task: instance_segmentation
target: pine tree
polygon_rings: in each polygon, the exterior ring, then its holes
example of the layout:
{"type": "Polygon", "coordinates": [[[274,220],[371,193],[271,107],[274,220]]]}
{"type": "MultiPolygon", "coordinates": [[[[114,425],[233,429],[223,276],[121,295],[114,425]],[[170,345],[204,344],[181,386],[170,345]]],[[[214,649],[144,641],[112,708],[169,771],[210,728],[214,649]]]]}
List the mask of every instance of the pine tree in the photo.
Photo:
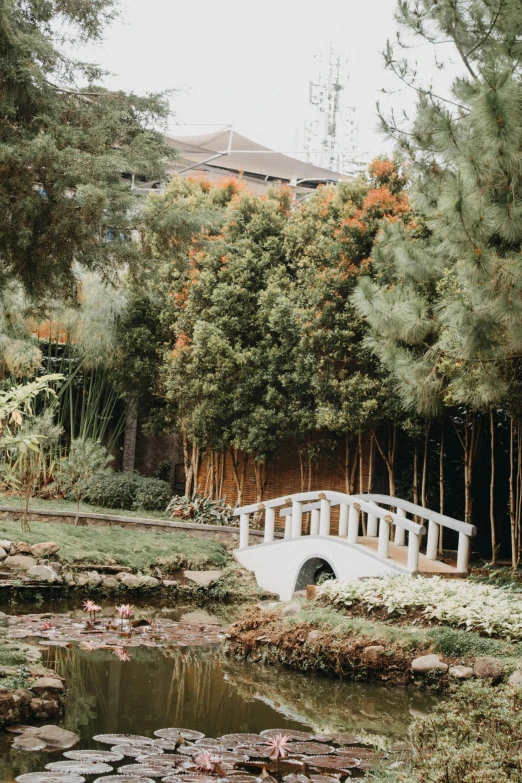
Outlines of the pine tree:
{"type": "Polygon", "coordinates": [[[108,275],[120,261],[136,257],[136,243],[128,242],[133,224],[132,207],[135,202],[128,185],[122,184],[122,174],[161,177],[165,160],[170,154],[157,127],[168,115],[166,95],[140,96],[107,90],[101,83],[104,75],[100,68],[67,57],[61,38],[67,31],[67,46],[99,39],[107,21],[114,16],[114,0],[0,0],[0,289],[17,280],[34,299],[75,294],[74,263],[108,275]]]}

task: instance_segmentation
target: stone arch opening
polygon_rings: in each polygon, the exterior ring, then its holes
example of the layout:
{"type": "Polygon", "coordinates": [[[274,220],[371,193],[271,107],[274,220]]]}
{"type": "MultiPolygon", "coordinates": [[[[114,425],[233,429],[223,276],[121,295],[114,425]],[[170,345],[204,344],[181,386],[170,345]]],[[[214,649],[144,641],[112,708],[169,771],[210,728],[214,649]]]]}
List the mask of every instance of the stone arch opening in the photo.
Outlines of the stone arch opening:
{"type": "Polygon", "coordinates": [[[294,592],[305,590],[307,585],[314,585],[319,584],[324,580],[329,578],[333,579],[337,578],[335,571],[330,563],[323,558],[318,557],[314,557],[307,560],[301,567],[298,574],[295,585],[294,592]]]}

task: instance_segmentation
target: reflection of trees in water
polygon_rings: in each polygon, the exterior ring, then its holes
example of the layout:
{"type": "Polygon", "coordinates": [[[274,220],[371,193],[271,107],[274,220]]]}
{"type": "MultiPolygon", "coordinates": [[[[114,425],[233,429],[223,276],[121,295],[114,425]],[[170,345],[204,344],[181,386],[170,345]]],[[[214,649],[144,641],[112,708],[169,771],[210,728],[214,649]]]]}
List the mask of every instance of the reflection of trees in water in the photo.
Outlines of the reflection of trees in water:
{"type": "Polygon", "coordinates": [[[283,670],[271,666],[240,664],[232,661],[226,665],[231,681],[246,698],[261,698],[269,701],[281,712],[301,715],[316,731],[351,731],[391,736],[402,736],[411,718],[410,710],[429,711],[436,702],[435,698],[401,688],[337,680],[283,670]]]}

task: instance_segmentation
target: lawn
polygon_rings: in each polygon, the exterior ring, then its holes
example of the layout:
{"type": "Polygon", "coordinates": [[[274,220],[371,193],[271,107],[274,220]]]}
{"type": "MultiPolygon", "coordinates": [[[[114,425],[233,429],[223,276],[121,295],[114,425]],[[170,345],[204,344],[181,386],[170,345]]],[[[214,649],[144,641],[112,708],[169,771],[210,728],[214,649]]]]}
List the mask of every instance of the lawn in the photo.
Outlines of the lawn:
{"type": "MultiPolygon", "coordinates": [[[[148,518],[167,519],[172,521],[172,516],[164,512],[156,511],[134,510],[114,509],[103,507],[95,506],[85,503],[80,503],[80,512],[88,512],[138,518],[148,518]]],[[[77,504],[72,501],[57,499],[48,499],[33,498],[30,502],[30,508],[35,510],[64,511],[70,511],[75,515],[77,510],[77,504]]],[[[8,506],[18,510],[22,508],[22,505],[25,501],[16,496],[8,495],[0,495],[0,506],[8,506]]]]}
{"type": "Polygon", "coordinates": [[[230,563],[230,558],[224,545],[209,539],[202,539],[179,533],[134,530],[116,526],[75,526],[67,524],[39,522],[30,522],[30,532],[21,533],[20,521],[0,520],[0,537],[14,541],[23,540],[30,544],[45,541],[55,541],[60,547],[57,557],[64,563],[116,564],[129,567],[136,571],[146,572],[156,564],[163,565],[168,572],[180,568],[187,568],[196,570],[222,568],[230,563]]]}

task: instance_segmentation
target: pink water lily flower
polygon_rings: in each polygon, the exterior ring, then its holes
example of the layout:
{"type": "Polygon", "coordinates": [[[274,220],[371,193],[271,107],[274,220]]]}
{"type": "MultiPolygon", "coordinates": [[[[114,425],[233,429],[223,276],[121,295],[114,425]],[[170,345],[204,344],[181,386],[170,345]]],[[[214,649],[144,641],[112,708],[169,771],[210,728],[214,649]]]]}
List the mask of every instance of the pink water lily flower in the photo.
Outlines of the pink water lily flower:
{"type": "Polygon", "coordinates": [[[288,735],[278,734],[271,737],[267,743],[269,750],[269,756],[272,760],[277,761],[281,758],[285,758],[288,753],[288,747],[289,739],[288,735]]]}
{"type": "Polygon", "coordinates": [[[48,622],[43,622],[41,626],[41,629],[44,630],[48,630],[52,628],[52,624],[48,622]]]}
{"type": "Polygon", "coordinates": [[[128,654],[127,648],[121,647],[115,647],[112,653],[118,657],[120,661],[125,662],[132,660],[128,654]]]}
{"type": "Polygon", "coordinates": [[[194,758],[195,762],[199,770],[206,772],[213,772],[216,761],[212,756],[209,751],[202,751],[199,755],[194,758]]]}
{"type": "Polygon", "coordinates": [[[126,605],[124,604],[116,608],[117,612],[121,618],[130,618],[130,617],[132,613],[132,609],[135,608],[131,605],[126,605]]]}
{"type": "Polygon", "coordinates": [[[96,613],[101,611],[101,607],[94,602],[90,600],[86,600],[83,605],[84,611],[89,613],[91,619],[95,619],[96,613]]]}

